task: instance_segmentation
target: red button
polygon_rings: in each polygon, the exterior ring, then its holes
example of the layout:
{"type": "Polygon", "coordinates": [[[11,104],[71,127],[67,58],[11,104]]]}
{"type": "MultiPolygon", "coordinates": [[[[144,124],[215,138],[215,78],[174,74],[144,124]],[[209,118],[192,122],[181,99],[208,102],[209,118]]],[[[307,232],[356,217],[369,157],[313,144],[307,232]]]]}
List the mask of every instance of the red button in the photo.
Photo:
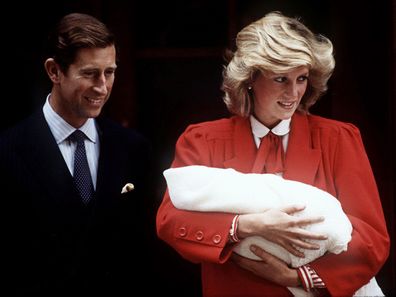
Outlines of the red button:
{"type": "Polygon", "coordinates": [[[197,231],[196,234],[196,239],[200,241],[204,238],[204,233],[201,231],[197,231]]]}
{"type": "Polygon", "coordinates": [[[217,234],[213,236],[213,241],[215,244],[219,244],[221,241],[221,235],[217,234]]]}
{"type": "Polygon", "coordinates": [[[186,236],[187,232],[186,228],[184,227],[180,227],[179,230],[179,235],[182,237],[186,236]]]}

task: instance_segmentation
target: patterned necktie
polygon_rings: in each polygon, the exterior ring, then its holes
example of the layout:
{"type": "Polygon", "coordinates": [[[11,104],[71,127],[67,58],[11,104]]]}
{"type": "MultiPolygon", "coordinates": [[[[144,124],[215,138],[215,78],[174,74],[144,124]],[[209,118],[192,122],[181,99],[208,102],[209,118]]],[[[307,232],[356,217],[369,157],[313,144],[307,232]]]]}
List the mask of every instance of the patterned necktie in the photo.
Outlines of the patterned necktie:
{"type": "Polygon", "coordinates": [[[76,143],[76,148],[74,156],[74,175],[73,173],[74,182],[82,200],[87,205],[93,196],[94,190],[91,175],[87,159],[84,141],[86,137],[84,133],[80,130],[76,130],[70,135],[70,139],[76,143]]]}
{"type": "Polygon", "coordinates": [[[283,172],[284,152],[281,137],[270,132],[260,140],[261,141],[254,164],[252,172],[255,173],[278,173],[283,172]]]}

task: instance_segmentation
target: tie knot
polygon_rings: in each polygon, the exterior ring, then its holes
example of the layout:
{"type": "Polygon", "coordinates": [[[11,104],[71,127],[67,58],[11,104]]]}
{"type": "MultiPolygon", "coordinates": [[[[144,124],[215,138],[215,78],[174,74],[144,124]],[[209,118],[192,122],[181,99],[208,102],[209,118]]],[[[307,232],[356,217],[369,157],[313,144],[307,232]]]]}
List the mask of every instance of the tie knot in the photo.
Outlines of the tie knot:
{"type": "Polygon", "coordinates": [[[265,141],[270,141],[272,143],[277,143],[281,141],[281,137],[277,135],[270,131],[269,130],[268,134],[261,138],[261,143],[265,141]]]}
{"type": "Polygon", "coordinates": [[[257,173],[278,173],[283,172],[283,168],[284,156],[283,148],[281,136],[274,134],[270,131],[267,135],[262,138],[256,157],[253,167],[252,172],[257,173]]]}
{"type": "Polygon", "coordinates": [[[73,142],[79,143],[83,143],[86,137],[85,133],[80,130],[79,131],[78,129],[74,131],[69,137],[73,142]]]}

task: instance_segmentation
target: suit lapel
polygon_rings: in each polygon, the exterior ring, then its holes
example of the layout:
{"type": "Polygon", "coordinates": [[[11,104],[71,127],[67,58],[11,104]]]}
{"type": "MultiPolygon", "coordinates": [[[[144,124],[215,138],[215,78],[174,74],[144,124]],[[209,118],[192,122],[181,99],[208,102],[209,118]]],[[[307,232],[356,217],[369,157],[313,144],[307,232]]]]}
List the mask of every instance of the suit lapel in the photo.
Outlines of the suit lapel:
{"type": "Polygon", "coordinates": [[[101,121],[98,121],[100,140],[100,154],[99,159],[95,202],[96,206],[108,206],[118,201],[114,201],[114,197],[120,197],[122,185],[122,178],[124,175],[125,164],[128,163],[127,158],[120,144],[120,140],[117,136],[118,134],[113,131],[110,131],[111,128],[101,121]]]}
{"type": "Polygon", "coordinates": [[[306,116],[296,112],[292,118],[291,129],[285,162],[285,171],[283,177],[287,179],[296,180],[309,184],[313,184],[319,166],[321,153],[320,149],[313,149],[312,147],[311,132],[308,121],[306,116]]]}
{"type": "Polygon", "coordinates": [[[64,205],[79,205],[82,203],[74,187],[73,180],[57,144],[52,134],[41,110],[32,116],[26,127],[27,134],[23,144],[19,148],[21,157],[25,160],[26,164],[30,169],[30,173],[36,175],[35,178],[41,182],[42,188],[46,190],[52,202],[58,202],[64,205]]]}

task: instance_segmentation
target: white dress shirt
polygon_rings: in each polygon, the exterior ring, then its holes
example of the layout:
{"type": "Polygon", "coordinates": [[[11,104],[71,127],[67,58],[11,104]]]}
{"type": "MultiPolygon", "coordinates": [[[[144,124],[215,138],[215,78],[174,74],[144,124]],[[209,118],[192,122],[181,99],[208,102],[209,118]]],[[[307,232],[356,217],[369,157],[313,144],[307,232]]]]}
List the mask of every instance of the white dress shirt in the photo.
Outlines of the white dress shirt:
{"type": "MultiPolygon", "coordinates": [[[[72,175],[74,171],[74,153],[76,148],[76,144],[68,138],[76,129],[65,121],[63,118],[54,111],[49,102],[50,94],[49,94],[43,107],[44,116],[56,141],[69,170],[72,175]]],[[[87,158],[94,187],[96,190],[97,173],[99,154],[99,138],[94,118],[89,118],[80,129],[87,137],[84,142],[86,150],[87,158]]]]}

